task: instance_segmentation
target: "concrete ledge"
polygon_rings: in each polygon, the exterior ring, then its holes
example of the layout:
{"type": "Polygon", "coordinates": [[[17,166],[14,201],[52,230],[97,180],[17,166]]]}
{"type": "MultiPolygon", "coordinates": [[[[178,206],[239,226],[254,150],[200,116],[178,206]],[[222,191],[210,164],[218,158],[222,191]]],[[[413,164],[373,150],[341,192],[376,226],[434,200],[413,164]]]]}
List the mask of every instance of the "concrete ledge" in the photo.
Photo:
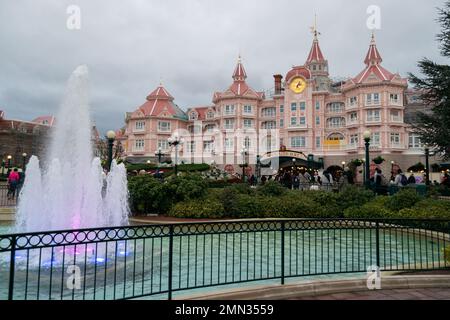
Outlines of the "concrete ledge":
{"type": "MultiPolygon", "coordinates": [[[[219,292],[212,294],[205,293],[200,295],[183,296],[176,299],[195,300],[281,300],[332,294],[354,292],[361,292],[368,291],[366,278],[360,278],[358,279],[348,279],[332,281],[307,281],[295,284],[263,286],[256,286],[244,289],[236,289],[219,292]]],[[[388,275],[382,274],[381,290],[402,289],[437,288],[450,288],[450,275],[388,275]]]]}

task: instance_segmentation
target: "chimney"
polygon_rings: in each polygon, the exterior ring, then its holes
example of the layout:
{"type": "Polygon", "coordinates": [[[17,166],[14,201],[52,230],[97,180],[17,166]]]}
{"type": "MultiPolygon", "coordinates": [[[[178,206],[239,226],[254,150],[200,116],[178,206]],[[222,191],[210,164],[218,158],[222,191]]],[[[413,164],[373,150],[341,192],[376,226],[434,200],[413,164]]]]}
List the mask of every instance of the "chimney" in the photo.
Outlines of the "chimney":
{"type": "Polygon", "coordinates": [[[275,89],[275,95],[277,95],[281,94],[282,90],[282,80],[283,76],[279,74],[272,76],[274,77],[275,89]]]}

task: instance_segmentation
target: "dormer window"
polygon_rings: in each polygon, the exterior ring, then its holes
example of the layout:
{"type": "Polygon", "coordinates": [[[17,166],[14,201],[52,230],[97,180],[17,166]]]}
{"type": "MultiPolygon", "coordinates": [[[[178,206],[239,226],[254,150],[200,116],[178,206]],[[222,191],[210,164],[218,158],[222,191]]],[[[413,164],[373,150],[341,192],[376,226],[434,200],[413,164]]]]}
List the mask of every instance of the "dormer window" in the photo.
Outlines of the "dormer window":
{"type": "Polygon", "coordinates": [[[190,120],[197,120],[197,113],[195,112],[191,112],[190,115],[190,120]]]}
{"type": "Polygon", "coordinates": [[[207,116],[208,119],[210,119],[214,118],[214,112],[212,111],[208,111],[207,116]]]}

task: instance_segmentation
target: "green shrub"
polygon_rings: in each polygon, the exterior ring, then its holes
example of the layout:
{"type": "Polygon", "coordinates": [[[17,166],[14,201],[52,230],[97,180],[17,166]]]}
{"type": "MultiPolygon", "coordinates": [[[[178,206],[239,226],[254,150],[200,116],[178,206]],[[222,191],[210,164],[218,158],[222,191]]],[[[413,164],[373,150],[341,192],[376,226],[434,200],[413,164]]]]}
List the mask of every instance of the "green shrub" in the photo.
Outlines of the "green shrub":
{"type": "Polygon", "coordinates": [[[128,185],[130,197],[130,205],[133,213],[165,213],[170,208],[172,199],[166,196],[165,187],[161,182],[149,175],[140,175],[142,176],[131,177],[129,178],[128,185]]]}
{"type": "Polygon", "coordinates": [[[169,213],[170,216],[184,218],[222,218],[224,213],[223,207],[221,203],[217,200],[210,198],[202,199],[190,200],[178,203],[173,206],[169,213]]]}
{"type": "Polygon", "coordinates": [[[399,216],[408,218],[427,219],[450,219],[450,202],[446,201],[427,198],[429,199],[424,199],[417,203],[414,207],[410,208],[405,208],[399,211],[399,216]]]}
{"type": "Polygon", "coordinates": [[[279,183],[275,181],[268,181],[268,182],[258,188],[258,192],[262,195],[267,196],[280,196],[286,193],[287,191],[288,190],[279,183]]]}
{"type": "Polygon", "coordinates": [[[373,200],[361,206],[356,206],[348,208],[344,210],[344,217],[347,218],[390,218],[398,215],[393,212],[386,207],[386,203],[390,200],[387,196],[378,196],[373,200]]]}
{"type": "Polygon", "coordinates": [[[448,246],[444,248],[444,259],[447,264],[447,266],[450,266],[450,246],[448,246]]]}
{"type": "Polygon", "coordinates": [[[179,167],[177,168],[179,172],[201,172],[210,170],[211,167],[207,164],[182,164],[177,166],[179,167]]]}
{"type": "Polygon", "coordinates": [[[402,189],[394,195],[388,198],[388,200],[386,203],[386,208],[387,208],[392,211],[397,212],[405,208],[409,208],[413,207],[416,203],[423,199],[423,197],[419,196],[416,191],[415,189],[402,189]]]}
{"type": "Polygon", "coordinates": [[[131,172],[132,171],[138,171],[138,172],[142,170],[154,170],[158,167],[154,164],[127,164],[126,167],[127,171],[131,172]]]}
{"type": "Polygon", "coordinates": [[[205,196],[207,192],[207,183],[201,176],[194,174],[186,174],[188,175],[177,176],[173,176],[167,179],[166,183],[164,188],[167,193],[166,196],[171,198],[175,202],[183,201],[189,199],[196,199],[201,198],[205,196]]]}
{"type": "Polygon", "coordinates": [[[340,192],[335,194],[336,203],[340,209],[339,211],[343,213],[346,208],[354,207],[358,207],[363,205],[371,201],[376,197],[372,190],[369,190],[362,188],[350,185],[343,188],[340,192]]]}

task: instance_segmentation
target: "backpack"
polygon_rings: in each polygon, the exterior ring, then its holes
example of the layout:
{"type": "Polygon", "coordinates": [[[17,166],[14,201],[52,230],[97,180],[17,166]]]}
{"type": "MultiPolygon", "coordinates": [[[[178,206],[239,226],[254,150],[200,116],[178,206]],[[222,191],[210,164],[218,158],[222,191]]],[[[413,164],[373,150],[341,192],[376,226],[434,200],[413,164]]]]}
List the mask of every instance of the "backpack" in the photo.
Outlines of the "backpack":
{"type": "Polygon", "coordinates": [[[384,175],[381,175],[380,181],[380,185],[383,186],[387,186],[389,185],[389,181],[387,179],[384,175]]]}
{"type": "Polygon", "coordinates": [[[404,186],[408,185],[408,180],[405,175],[402,174],[401,177],[401,184],[404,186]]]}

